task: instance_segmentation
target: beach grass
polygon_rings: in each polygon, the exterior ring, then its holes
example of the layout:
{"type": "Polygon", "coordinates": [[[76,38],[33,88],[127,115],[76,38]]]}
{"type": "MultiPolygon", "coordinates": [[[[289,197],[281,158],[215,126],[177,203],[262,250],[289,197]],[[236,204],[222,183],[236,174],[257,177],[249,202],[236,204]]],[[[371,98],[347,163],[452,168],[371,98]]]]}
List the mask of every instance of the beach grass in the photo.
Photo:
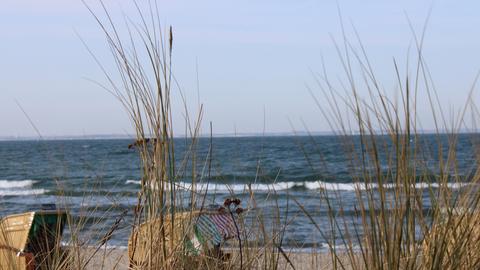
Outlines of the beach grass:
{"type": "MultiPolygon", "coordinates": [[[[173,28],[161,28],[157,3],[153,0],[147,10],[136,9],[140,22],[133,23],[127,18],[118,25],[102,1],[100,11],[87,7],[103,32],[117,68],[114,75],[91,53],[105,74],[108,84],[103,86],[121,102],[129,116],[136,134],[135,146],[140,158],[142,178],[132,223],[128,225],[134,244],[139,227],[144,223],[144,251],[131,263],[127,251],[107,250],[109,238],[119,229],[122,217],[93,245],[86,246],[80,236],[86,220],[68,220],[72,240],[67,254],[55,255],[60,263],[55,263],[54,269],[347,269],[479,269],[480,255],[477,248],[480,237],[480,195],[478,188],[479,175],[475,165],[470,172],[461,172],[457,165],[457,135],[466,130],[471,131],[472,145],[476,145],[476,130],[465,123],[475,121],[478,111],[471,94],[458,115],[447,120],[438,99],[428,68],[422,56],[423,35],[415,38],[415,60],[411,71],[409,64],[403,74],[395,59],[392,64],[393,75],[397,82],[393,97],[386,92],[377,78],[360,39],[354,45],[344,35],[341,44],[336,44],[340,62],[344,69],[345,78],[336,88],[326,69],[316,76],[316,88],[311,87],[312,99],[318,104],[319,112],[343,147],[338,154],[350,162],[349,173],[356,186],[354,216],[343,214],[341,193],[319,187],[317,194],[318,203],[326,206],[329,226],[319,224],[309,211],[294,196],[290,197],[286,213],[281,211],[273,189],[260,200],[268,201],[271,211],[268,218],[260,211],[256,211],[259,200],[254,189],[248,188],[249,199],[243,202],[247,211],[236,220],[239,237],[231,240],[224,252],[229,254],[229,259],[213,254],[189,255],[182,243],[187,239],[197,212],[206,209],[208,189],[198,191],[196,183],[209,184],[213,153],[212,140],[206,157],[197,155],[203,111],[202,107],[192,116],[172,71],[174,35],[173,28]],[[306,217],[319,238],[318,242],[328,242],[327,251],[313,248],[309,253],[295,253],[283,246],[285,231],[299,215],[306,217]],[[183,113],[188,146],[181,162],[176,162],[173,115],[183,113]],[[427,107],[435,120],[436,149],[422,139],[422,127],[418,106],[427,107]],[[179,91],[185,111],[179,112],[172,109],[172,91],[179,91]],[[187,170],[191,170],[191,185],[184,187],[180,183],[187,170]],[[427,92],[428,100],[418,100],[419,91],[427,92]],[[196,172],[199,162],[205,165],[206,171],[196,172]],[[433,167],[425,162],[430,160],[439,160],[433,167]],[[466,114],[473,117],[467,121],[466,114]]],[[[311,164],[315,162],[305,150],[305,157],[311,164]]]]}

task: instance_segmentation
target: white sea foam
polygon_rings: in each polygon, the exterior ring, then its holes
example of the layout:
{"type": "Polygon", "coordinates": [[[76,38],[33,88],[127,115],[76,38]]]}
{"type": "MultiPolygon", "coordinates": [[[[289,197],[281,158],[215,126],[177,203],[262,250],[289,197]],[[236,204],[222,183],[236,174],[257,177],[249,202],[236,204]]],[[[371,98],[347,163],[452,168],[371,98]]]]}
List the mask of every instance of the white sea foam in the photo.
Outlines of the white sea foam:
{"type": "Polygon", "coordinates": [[[31,180],[0,180],[0,189],[4,189],[21,188],[25,188],[30,187],[34,184],[38,182],[39,181],[31,180]]]}
{"type": "Polygon", "coordinates": [[[141,184],[141,181],[137,180],[128,180],[124,183],[127,184],[139,184],[137,185],[141,184]]]}
{"type": "MultiPolygon", "coordinates": [[[[252,183],[250,186],[253,191],[271,191],[275,190],[277,191],[286,190],[294,188],[304,188],[310,190],[317,190],[346,191],[365,190],[378,189],[378,184],[374,183],[369,184],[359,183],[331,183],[319,181],[299,182],[287,181],[289,182],[278,182],[270,184],[261,183],[252,183]]],[[[249,190],[248,185],[243,183],[239,184],[238,183],[234,184],[202,183],[197,183],[195,187],[197,191],[204,191],[208,189],[210,191],[225,192],[241,192],[249,190]]],[[[421,189],[427,189],[431,188],[436,189],[440,187],[440,184],[436,183],[416,183],[414,188],[421,189]]],[[[453,189],[458,189],[469,185],[469,183],[446,183],[447,187],[453,189]]],[[[193,184],[181,182],[175,185],[182,189],[191,190],[193,184]]],[[[383,189],[393,189],[397,186],[394,184],[384,184],[383,189]]],[[[139,185],[141,182],[137,180],[127,180],[125,184],[135,184],[139,185]]]]}
{"type": "MultiPolygon", "coordinates": [[[[378,189],[379,185],[376,183],[371,183],[367,184],[363,183],[328,183],[320,181],[314,182],[305,182],[304,184],[307,189],[320,189],[342,191],[369,190],[374,189],[378,189]]],[[[427,189],[431,188],[436,189],[441,187],[441,185],[437,183],[428,183],[422,182],[420,183],[415,183],[414,185],[416,189],[427,189]]],[[[469,183],[446,183],[446,187],[453,189],[458,189],[469,185],[469,183]]],[[[397,185],[392,183],[388,183],[381,186],[385,189],[394,189],[397,185]]]]}
{"type": "Polygon", "coordinates": [[[34,184],[38,183],[38,181],[32,180],[0,180],[0,196],[19,196],[40,195],[45,193],[49,191],[41,188],[35,189],[32,188],[34,184]]]}
{"type": "Polygon", "coordinates": [[[44,194],[49,191],[45,189],[28,189],[24,190],[12,189],[0,189],[0,197],[3,196],[19,196],[38,195],[44,194]]]}

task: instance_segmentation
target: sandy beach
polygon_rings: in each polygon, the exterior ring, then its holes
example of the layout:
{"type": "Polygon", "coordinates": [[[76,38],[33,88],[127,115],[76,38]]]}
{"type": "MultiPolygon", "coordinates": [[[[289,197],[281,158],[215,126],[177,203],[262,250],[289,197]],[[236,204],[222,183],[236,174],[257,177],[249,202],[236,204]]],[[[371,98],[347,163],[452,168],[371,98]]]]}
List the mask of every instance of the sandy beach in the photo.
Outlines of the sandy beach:
{"type": "MultiPolygon", "coordinates": [[[[128,255],[126,249],[113,249],[104,249],[96,254],[89,263],[86,269],[90,270],[101,269],[107,269],[128,270],[128,255]]],[[[319,269],[326,270],[335,269],[331,262],[331,256],[327,253],[317,253],[293,252],[288,254],[288,256],[295,269],[319,269]]],[[[288,262],[280,255],[279,265],[278,269],[292,269],[288,262]]],[[[346,269],[350,269],[347,258],[344,256],[345,260],[343,266],[346,269]]],[[[91,249],[87,249],[84,255],[88,256],[95,250],[91,249]]],[[[249,267],[248,269],[261,269],[261,264],[259,263],[258,267],[249,267]]]]}

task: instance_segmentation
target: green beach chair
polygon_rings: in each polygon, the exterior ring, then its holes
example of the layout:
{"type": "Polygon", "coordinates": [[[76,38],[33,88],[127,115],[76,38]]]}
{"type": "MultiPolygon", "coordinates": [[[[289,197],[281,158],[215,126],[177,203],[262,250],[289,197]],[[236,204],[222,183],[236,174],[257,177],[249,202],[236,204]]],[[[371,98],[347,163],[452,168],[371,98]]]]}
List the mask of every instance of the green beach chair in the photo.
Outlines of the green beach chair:
{"type": "Polygon", "coordinates": [[[53,210],[41,210],[41,211],[21,213],[7,216],[0,219],[0,269],[51,269],[54,263],[58,263],[60,249],[60,242],[67,216],[65,211],[53,210]]]}

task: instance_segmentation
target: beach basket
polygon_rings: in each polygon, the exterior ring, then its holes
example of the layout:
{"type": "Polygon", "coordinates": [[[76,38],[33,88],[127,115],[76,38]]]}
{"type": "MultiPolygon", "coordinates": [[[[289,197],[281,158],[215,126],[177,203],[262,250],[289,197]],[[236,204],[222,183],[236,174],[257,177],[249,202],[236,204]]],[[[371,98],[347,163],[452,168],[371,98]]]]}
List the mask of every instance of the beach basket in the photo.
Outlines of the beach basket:
{"type": "Polygon", "coordinates": [[[223,243],[229,239],[237,237],[237,230],[235,226],[235,218],[230,212],[224,211],[193,211],[175,213],[173,221],[171,215],[165,215],[163,222],[163,228],[159,218],[140,224],[133,232],[130,237],[128,245],[128,252],[131,269],[143,269],[147,268],[154,269],[158,268],[159,261],[154,261],[161,257],[156,254],[165,249],[167,256],[167,264],[171,266],[176,264],[175,259],[181,257],[191,260],[194,265],[194,258],[200,255],[206,255],[217,261],[223,258],[220,248],[223,243]],[[161,239],[161,229],[165,230],[165,240],[161,239]]]}
{"type": "Polygon", "coordinates": [[[5,217],[0,220],[0,269],[51,269],[52,256],[54,252],[58,251],[60,240],[66,220],[66,213],[63,211],[52,210],[46,211],[29,212],[11,215],[5,217]]]}
{"type": "MultiPolygon", "coordinates": [[[[477,264],[480,260],[480,256],[478,252],[480,239],[480,213],[464,209],[453,209],[452,214],[447,214],[442,221],[432,225],[422,242],[422,249],[424,264],[433,264],[432,258],[435,256],[429,256],[435,246],[442,244],[447,254],[459,254],[460,258],[459,261],[463,264],[458,264],[457,268],[462,269],[468,269],[463,265],[468,265],[466,266],[477,264]],[[469,240],[465,242],[467,236],[469,240]]],[[[443,258],[446,262],[451,263],[448,255],[443,258]]]]}

